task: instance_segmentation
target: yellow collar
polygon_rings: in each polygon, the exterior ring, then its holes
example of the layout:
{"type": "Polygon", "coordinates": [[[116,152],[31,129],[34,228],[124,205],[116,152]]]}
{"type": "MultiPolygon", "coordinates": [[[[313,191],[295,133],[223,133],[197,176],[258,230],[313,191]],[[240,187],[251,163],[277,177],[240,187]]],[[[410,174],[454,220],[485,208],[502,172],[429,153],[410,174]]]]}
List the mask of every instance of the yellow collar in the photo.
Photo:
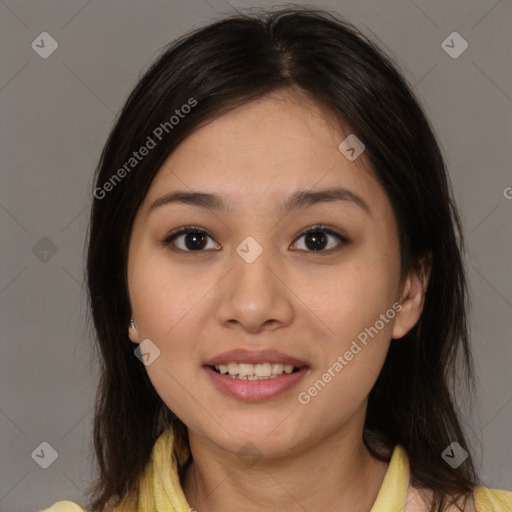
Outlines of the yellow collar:
{"type": "Polygon", "coordinates": [[[409,464],[406,452],[401,445],[396,445],[393,451],[390,462],[382,484],[371,512],[378,512],[401,511],[405,510],[409,480],[409,464]]]}

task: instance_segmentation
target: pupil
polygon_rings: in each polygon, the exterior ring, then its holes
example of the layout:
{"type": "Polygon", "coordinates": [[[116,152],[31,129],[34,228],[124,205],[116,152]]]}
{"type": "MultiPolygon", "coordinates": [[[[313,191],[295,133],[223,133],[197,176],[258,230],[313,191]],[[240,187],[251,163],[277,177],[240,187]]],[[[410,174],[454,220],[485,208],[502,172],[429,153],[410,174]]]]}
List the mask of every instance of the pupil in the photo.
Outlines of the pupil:
{"type": "Polygon", "coordinates": [[[202,249],[206,245],[205,241],[205,237],[203,234],[196,232],[191,232],[186,234],[185,240],[185,244],[188,249],[193,250],[202,249]],[[191,241],[191,243],[188,242],[191,241]]]}
{"type": "Polygon", "coordinates": [[[305,242],[307,247],[312,250],[319,250],[325,247],[325,243],[327,238],[323,232],[311,232],[306,235],[306,240],[305,242]],[[317,247],[319,243],[322,247],[317,247]]]}

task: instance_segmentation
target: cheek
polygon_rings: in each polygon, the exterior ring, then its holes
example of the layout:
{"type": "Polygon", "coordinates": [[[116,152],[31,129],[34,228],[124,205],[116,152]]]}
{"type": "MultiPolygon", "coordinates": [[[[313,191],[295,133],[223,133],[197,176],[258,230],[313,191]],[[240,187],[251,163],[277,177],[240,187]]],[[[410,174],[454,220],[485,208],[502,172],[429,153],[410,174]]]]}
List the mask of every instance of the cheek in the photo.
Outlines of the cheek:
{"type": "Polygon", "coordinates": [[[203,286],[197,272],[192,273],[185,268],[169,264],[169,258],[165,250],[156,249],[148,242],[144,241],[131,251],[129,260],[128,283],[132,308],[137,321],[137,330],[140,341],[148,339],[158,347],[159,354],[150,365],[146,366],[146,370],[155,389],[166,405],[180,417],[191,408],[191,379],[194,379],[191,370],[192,362],[198,359],[199,343],[202,323],[196,320],[208,307],[208,299],[205,295],[209,288],[206,278],[203,286]]]}
{"type": "Polygon", "coordinates": [[[303,420],[313,429],[317,418],[323,418],[323,428],[327,431],[346,421],[363,407],[384,363],[389,348],[393,324],[396,313],[392,307],[394,296],[393,286],[387,286],[384,281],[380,287],[374,287],[380,272],[369,272],[367,266],[364,272],[355,270],[340,277],[334,285],[338,285],[338,291],[330,295],[323,308],[325,322],[335,334],[323,339],[317,344],[318,351],[322,353],[318,367],[312,369],[311,374],[299,391],[297,400],[307,413],[303,420]]]}
{"type": "Polygon", "coordinates": [[[130,298],[134,314],[137,318],[137,323],[145,337],[166,343],[166,339],[171,336],[187,316],[201,301],[207,290],[206,284],[202,286],[198,283],[197,272],[192,273],[189,266],[179,266],[170,263],[170,259],[165,249],[151,247],[149,242],[144,242],[130,255],[128,279],[130,298]],[[193,282],[196,286],[190,286],[193,282]]]}
{"type": "MultiPolygon", "coordinates": [[[[361,257],[357,256],[345,265],[340,265],[335,272],[328,273],[328,278],[317,282],[316,287],[310,287],[309,293],[311,310],[318,311],[318,315],[329,329],[329,346],[334,340],[338,350],[342,349],[361,333],[375,324],[383,314],[391,308],[395,299],[398,282],[398,264],[390,265],[388,259],[383,257],[361,257]]],[[[391,335],[393,321],[385,321],[383,326],[380,321],[378,327],[385,335],[391,335]]],[[[391,311],[384,320],[393,320],[395,312],[391,311]]]]}
{"type": "Polygon", "coordinates": [[[317,342],[318,352],[322,353],[321,364],[313,370],[308,381],[309,388],[302,389],[305,393],[303,402],[309,401],[312,410],[316,410],[321,415],[329,413],[333,416],[348,414],[363,402],[373,386],[382,367],[389,347],[396,311],[393,307],[399,280],[399,252],[389,243],[387,251],[376,251],[377,244],[363,248],[343,265],[339,266],[322,285],[316,288],[313,302],[324,324],[329,327],[330,334],[317,342]],[[328,412],[333,403],[337,404],[337,412],[328,412]]]}

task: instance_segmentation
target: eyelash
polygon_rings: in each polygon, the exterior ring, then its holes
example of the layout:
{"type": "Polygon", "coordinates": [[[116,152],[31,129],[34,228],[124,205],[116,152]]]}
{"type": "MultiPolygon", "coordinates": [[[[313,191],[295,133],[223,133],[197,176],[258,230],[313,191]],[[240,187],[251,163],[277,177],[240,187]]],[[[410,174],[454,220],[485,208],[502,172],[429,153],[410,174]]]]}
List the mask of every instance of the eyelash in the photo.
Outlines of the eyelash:
{"type": "MultiPolygon", "coordinates": [[[[322,232],[334,236],[339,239],[340,244],[334,248],[316,251],[310,250],[300,250],[303,251],[315,254],[322,253],[331,253],[350,243],[350,240],[344,236],[332,230],[326,226],[321,224],[318,224],[310,227],[303,231],[297,238],[297,240],[303,236],[313,232],[322,232]]],[[[207,231],[197,226],[186,226],[184,227],[178,228],[167,235],[165,239],[161,241],[162,247],[169,247],[176,237],[184,234],[193,233],[205,234],[213,240],[213,236],[207,231]]],[[[206,252],[205,250],[191,251],[182,249],[175,247],[170,247],[171,250],[186,253],[199,253],[206,252]]]]}

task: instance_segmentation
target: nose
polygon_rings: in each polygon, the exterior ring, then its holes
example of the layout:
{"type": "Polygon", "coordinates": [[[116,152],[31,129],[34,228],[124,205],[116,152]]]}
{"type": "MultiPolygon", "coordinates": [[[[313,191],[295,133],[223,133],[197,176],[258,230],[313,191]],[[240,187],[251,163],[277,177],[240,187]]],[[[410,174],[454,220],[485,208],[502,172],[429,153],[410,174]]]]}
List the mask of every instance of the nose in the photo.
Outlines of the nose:
{"type": "Polygon", "coordinates": [[[255,333],[266,330],[272,330],[287,326],[292,322],[294,313],[292,301],[293,294],[283,278],[286,274],[276,258],[271,255],[270,250],[265,250],[253,261],[249,263],[235,252],[232,259],[233,263],[232,269],[220,283],[217,289],[217,319],[223,326],[232,328],[236,326],[248,332],[255,333]]]}

